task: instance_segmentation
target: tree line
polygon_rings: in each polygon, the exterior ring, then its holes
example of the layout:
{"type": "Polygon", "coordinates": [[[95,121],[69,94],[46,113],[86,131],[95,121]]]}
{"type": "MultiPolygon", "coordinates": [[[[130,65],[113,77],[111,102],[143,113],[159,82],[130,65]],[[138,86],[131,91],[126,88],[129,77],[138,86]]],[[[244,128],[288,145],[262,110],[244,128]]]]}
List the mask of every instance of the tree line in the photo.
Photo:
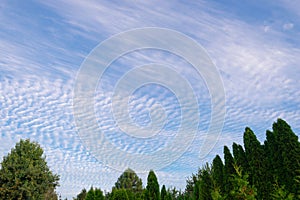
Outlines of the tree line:
{"type": "MultiPolygon", "coordinates": [[[[199,168],[198,172],[190,176],[186,181],[186,186],[184,190],[179,190],[175,188],[168,188],[164,185],[160,186],[156,175],[154,171],[150,170],[147,179],[147,183],[144,188],[142,181],[132,169],[128,169],[123,172],[118,179],[110,192],[105,193],[99,188],[94,188],[84,189],[72,200],[167,200],[226,200],[283,199],[300,199],[300,143],[297,136],[292,130],[290,126],[282,119],[278,119],[272,126],[272,131],[266,130],[266,140],[261,144],[252,130],[247,127],[244,132],[243,139],[243,145],[233,143],[232,148],[225,146],[223,152],[224,154],[223,159],[217,154],[211,163],[207,163],[199,168]]],[[[51,172],[46,163],[41,147],[36,143],[25,140],[21,140],[2,161],[0,172],[0,199],[51,199],[55,200],[59,198],[55,192],[55,189],[58,185],[59,176],[51,172]]]]}

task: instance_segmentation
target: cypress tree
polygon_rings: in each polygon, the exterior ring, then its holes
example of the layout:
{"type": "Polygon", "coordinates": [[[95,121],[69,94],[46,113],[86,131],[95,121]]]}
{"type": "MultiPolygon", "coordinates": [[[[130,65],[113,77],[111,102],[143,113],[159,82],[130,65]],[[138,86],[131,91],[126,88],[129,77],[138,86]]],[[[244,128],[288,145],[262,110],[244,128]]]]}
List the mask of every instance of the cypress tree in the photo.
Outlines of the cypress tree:
{"type": "Polygon", "coordinates": [[[156,175],[155,174],[153,170],[150,170],[149,174],[148,174],[146,190],[146,199],[149,200],[159,200],[160,196],[159,186],[156,175]]]}
{"type": "Polygon", "coordinates": [[[211,194],[213,191],[213,184],[211,176],[207,170],[204,170],[201,176],[200,182],[199,185],[199,199],[208,200],[212,200],[212,198],[211,194]]]}
{"type": "Polygon", "coordinates": [[[224,166],[222,161],[219,155],[218,155],[213,159],[212,172],[212,176],[214,181],[215,187],[216,188],[222,193],[224,193],[224,187],[225,189],[224,180],[224,166]]]}
{"type": "Polygon", "coordinates": [[[248,164],[245,152],[242,146],[238,144],[234,143],[233,144],[232,146],[234,159],[236,165],[241,167],[243,171],[247,171],[248,169],[248,164]]]}
{"type": "Polygon", "coordinates": [[[273,124],[273,133],[276,141],[275,146],[276,144],[277,149],[272,148],[277,152],[278,157],[282,160],[276,160],[275,165],[279,167],[277,171],[278,179],[279,184],[285,185],[285,189],[289,192],[296,193],[297,191],[297,185],[295,179],[297,175],[297,170],[300,170],[300,144],[297,136],[292,130],[290,126],[282,119],[278,119],[276,123],[273,124]]]}
{"type": "MultiPolygon", "coordinates": [[[[232,175],[235,173],[234,164],[234,160],[231,153],[230,152],[229,148],[226,146],[224,146],[224,158],[225,162],[224,171],[224,176],[225,180],[224,183],[225,185],[224,190],[226,194],[229,194],[230,192],[233,188],[232,184],[230,180],[232,175]]],[[[229,197],[230,199],[230,196],[229,197]]]]}
{"type": "Polygon", "coordinates": [[[245,153],[248,161],[249,167],[250,168],[246,171],[249,175],[249,182],[257,188],[258,196],[259,199],[266,199],[270,198],[269,195],[270,195],[269,186],[266,174],[268,169],[267,168],[267,159],[265,159],[265,155],[263,146],[260,143],[251,129],[247,127],[244,134],[244,139],[245,153]]]}
{"type": "Polygon", "coordinates": [[[167,200],[167,192],[165,186],[166,185],[163,185],[161,191],[161,200],[167,200]]]}

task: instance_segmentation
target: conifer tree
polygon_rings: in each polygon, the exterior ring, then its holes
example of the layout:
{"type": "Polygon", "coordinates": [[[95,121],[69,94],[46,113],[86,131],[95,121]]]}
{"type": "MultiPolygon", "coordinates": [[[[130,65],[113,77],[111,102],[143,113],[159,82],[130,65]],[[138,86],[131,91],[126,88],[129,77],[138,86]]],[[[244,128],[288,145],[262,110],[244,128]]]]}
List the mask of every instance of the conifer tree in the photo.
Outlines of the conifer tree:
{"type": "Polygon", "coordinates": [[[263,146],[260,143],[251,129],[247,127],[245,130],[244,136],[244,140],[245,152],[248,162],[249,170],[248,168],[247,172],[249,175],[249,182],[257,188],[258,196],[259,199],[266,199],[270,198],[269,195],[269,184],[266,184],[266,178],[267,178],[266,174],[267,168],[266,169],[267,163],[266,165],[267,160],[265,155],[263,146]]]}
{"type": "Polygon", "coordinates": [[[229,194],[230,192],[233,188],[232,184],[230,180],[230,177],[235,173],[234,164],[234,160],[231,153],[230,152],[229,148],[226,146],[224,146],[224,158],[225,162],[224,171],[224,179],[225,179],[224,183],[225,185],[224,190],[226,194],[229,194]]]}
{"type": "Polygon", "coordinates": [[[148,174],[146,190],[146,199],[149,200],[159,200],[160,196],[160,193],[158,181],[156,176],[153,170],[150,170],[149,174],[148,174]]]}
{"type": "Polygon", "coordinates": [[[127,193],[125,189],[114,189],[112,192],[111,197],[112,195],[111,199],[114,200],[129,200],[127,193]]]}
{"type": "Polygon", "coordinates": [[[212,176],[214,183],[216,189],[217,187],[219,192],[224,193],[224,166],[222,161],[219,155],[218,155],[213,159],[212,170],[212,176]]]}
{"type": "Polygon", "coordinates": [[[44,199],[46,194],[53,194],[55,188],[58,184],[59,176],[51,172],[43,155],[43,150],[40,145],[36,143],[29,140],[20,140],[7,156],[4,157],[1,164],[0,175],[0,199],[44,199]]]}
{"type": "Polygon", "coordinates": [[[233,143],[232,147],[233,151],[233,153],[235,164],[241,167],[243,171],[247,171],[248,169],[248,163],[245,152],[242,146],[238,144],[234,143],[233,143]]]}
{"type": "Polygon", "coordinates": [[[275,164],[280,168],[277,170],[278,180],[280,184],[285,185],[286,190],[293,193],[297,192],[297,185],[295,181],[295,177],[297,176],[297,170],[300,170],[300,144],[297,136],[292,130],[290,126],[282,119],[278,119],[276,123],[273,124],[273,133],[276,140],[275,144],[280,158],[283,158],[275,164]]]}
{"type": "Polygon", "coordinates": [[[211,176],[207,170],[204,170],[202,174],[201,173],[201,177],[199,185],[199,199],[212,200],[211,194],[213,191],[213,184],[211,176]]]}
{"type": "Polygon", "coordinates": [[[161,200],[167,200],[167,191],[165,185],[163,185],[161,191],[161,200]]]}

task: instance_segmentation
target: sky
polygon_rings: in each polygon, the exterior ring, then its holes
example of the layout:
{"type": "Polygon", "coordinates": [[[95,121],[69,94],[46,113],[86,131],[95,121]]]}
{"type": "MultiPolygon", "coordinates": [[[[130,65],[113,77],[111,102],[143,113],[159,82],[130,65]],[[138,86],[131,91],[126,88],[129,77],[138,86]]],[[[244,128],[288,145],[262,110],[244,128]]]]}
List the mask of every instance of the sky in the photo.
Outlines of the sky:
{"type": "Polygon", "coordinates": [[[29,1],[3,0],[0,4],[0,153],[1,160],[21,138],[28,138],[39,143],[43,147],[48,164],[52,171],[60,175],[60,186],[57,190],[63,197],[74,198],[83,188],[98,187],[108,192],[126,167],[133,168],[146,184],[147,170],[154,169],[161,185],[184,189],[187,178],[206,162],[210,162],[216,154],[222,155],[223,145],[231,146],[233,142],[243,144],[243,132],[246,126],[251,127],[262,144],[265,139],[265,133],[277,118],[282,118],[290,124],[296,134],[300,134],[300,3],[292,0],[266,1],[96,1],[59,0],[51,1],[29,1]],[[187,52],[186,57],[165,49],[153,48],[134,48],[113,59],[98,78],[100,66],[96,65],[85,75],[86,65],[96,57],[96,64],[121,49],[122,44],[131,45],[140,42],[160,43],[187,52]],[[207,57],[211,60],[201,72],[186,58],[200,51],[183,46],[185,41],[192,41],[202,47],[199,57],[199,62],[207,57]],[[98,51],[106,42],[136,30],[145,31],[138,37],[127,37],[119,43],[110,43],[107,51],[98,51]],[[91,98],[78,97],[76,90],[82,86],[88,86],[94,81],[91,98]],[[215,107],[221,113],[216,122],[223,125],[219,133],[216,129],[209,131],[213,123],[215,107]],[[184,40],[176,41],[170,32],[185,36],[184,40]],[[76,109],[79,104],[84,106],[88,104],[91,112],[76,109]],[[170,34],[155,35],[159,30],[169,31],[170,34]],[[86,123],[80,123],[80,119],[84,119],[86,123]]]}

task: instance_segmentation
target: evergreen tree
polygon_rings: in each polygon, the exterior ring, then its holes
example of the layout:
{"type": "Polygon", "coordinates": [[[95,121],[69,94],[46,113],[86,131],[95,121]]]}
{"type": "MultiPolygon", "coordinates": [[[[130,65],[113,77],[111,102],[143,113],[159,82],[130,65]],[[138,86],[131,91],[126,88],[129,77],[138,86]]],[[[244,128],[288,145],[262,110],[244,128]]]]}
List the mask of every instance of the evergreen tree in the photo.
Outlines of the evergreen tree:
{"type": "Polygon", "coordinates": [[[116,183],[115,184],[115,188],[118,189],[125,189],[127,193],[129,199],[137,199],[142,197],[142,193],[143,189],[142,185],[142,181],[132,169],[129,168],[125,170],[118,179],[116,183]]]}
{"type": "Polygon", "coordinates": [[[224,182],[224,166],[222,161],[219,155],[218,155],[213,159],[212,170],[212,176],[214,181],[215,187],[220,193],[224,193],[224,187],[225,189],[224,182]]]}
{"type": "Polygon", "coordinates": [[[167,200],[167,191],[165,187],[165,185],[163,185],[161,191],[161,200],[167,200]]]}
{"type": "Polygon", "coordinates": [[[112,192],[112,200],[129,200],[127,193],[125,189],[114,189],[112,192]]]}
{"type": "Polygon", "coordinates": [[[96,188],[91,187],[89,191],[87,193],[85,198],[83,199],[86,200],[104,200],[104,196],[102,191],[100,190],[102,189],[96,188]]]}
{"type": "Polygon", "coordinates": [[[212,200],[211,194],[213,191],[213,184],[211,176],[207,170],[204,170],[201,176],[199,187],[199,199],[208,200],[212,200]]]}
{"type": "Polygon", "coordinates": [[[193,198],[191,199],[196,200],[200,199],[200,181],[197,181],[194,186],[193,194],[193,198]]]}
{"type": "Polygon", "coordinates": [[[156,175],[155,174],[153,170],[150,170],[149,174],[148,174],[146,190],[146,199],[149,200],[159,200],[160,196],[159,186],[156,175]]]}
{"type": "Polygon", "coordinates": [[[104,200],[104,195],[101,189],[99,188],[95,188],[94,191],[95,200],[104,200]]]}
{"type": "Polygon", "coordinates": [[[249,172],[249,182],[257,188],[258,196],[259,199],[269,199],[270,197],[270,190],[269,185],[266,181],[267,175],[266,177],[267,171],[267,163],[266,165],[267,160],[265,155],[263,146],[260,143],[251,129],[247,127],[244,134],[244,139],[245,153],[248,161],[249,167],[247,171],[248,174],[249,172]]]}
{"type": "Polygon", "coordinates": [[[7,156],[4,157],[1,164],[0,175],[0,199],[44,199],[46,194],[53,193],[55,188],[58,184],[59,177],[51,172],[43,155],[43,149],[36,143],[29,140],[20,140],[7,156]]]}
{"type": "Polygon", "coordinates": [[[195,190],[196,185],[198,181],[197,175],[193,174],[192,175],[192,176],[187,179],[186,184],[185,192],[184,192],[186,200],[187,199],[194,199],[194,195],[199,196],[199,187],[195,190]],[[196,192],[197,194],[194,193],[196,192]]]}
{"type": "Polygon", "coordinates": [[[235,143],[234,142],[232,146],[233,152],[233,153],[235,164],[241,167],[243,171],[247,171],[248,169],[248,163],[245,152],[242,146],[235,143]]]}
{"type": "Polygon", "coordinates": [[[131,190],[134,192],[141,192],[143,188],[142,187],[142,181],[132,169],[129,168],[125,170],[121,176],[120,176],[115,184],[115,188],[120,189],[122,188],[127,190],[131,190]]]}
{"type": "Polygon", "coordinates": [[[93,187],[91,187],[89,191],[88,191],[86,196],[85,199],[86,200],[94,200],[95,199],[95,195],[93,187]]]}
{"type": "MultiPolygon", "coordinates": [[[[224,158],[225,162],[224,171],[224,176],[225,180],[224,183],[225,185],[224,190],[226,194],[229,194],[230,192],[233,188],[232,184],[230,180],[230,177],[235,173],[234,164],[234,160],[232,156],[228,147],[226,146],[224,146],[224,158]]],[[[229,197],[230,199],[230,196],[229,197]]]]}
{"type": "Polygon", "coordinates": [[[82,189],[82,191],[76,196],[77,197],[73,199],[75,200],[85,200],[87,193],[86,189],[82,189]]]}
{"type": "Polygon", "coordinates": [[[273,124],[273,133],[276,140],[275,146],[276,145],[279,156],[283,160],[277,161],[276,165],[280,168],[277,170],[278,180],[280,184],[285,185],[287,191],[293,193],[297,192],[297,183],[295,182],[295,178],[297,175],[297,170],[300,170],[300,144],[297,136],[292,130],[290,126],[282,119],[278,119],[276,123],[273,124]]]}

